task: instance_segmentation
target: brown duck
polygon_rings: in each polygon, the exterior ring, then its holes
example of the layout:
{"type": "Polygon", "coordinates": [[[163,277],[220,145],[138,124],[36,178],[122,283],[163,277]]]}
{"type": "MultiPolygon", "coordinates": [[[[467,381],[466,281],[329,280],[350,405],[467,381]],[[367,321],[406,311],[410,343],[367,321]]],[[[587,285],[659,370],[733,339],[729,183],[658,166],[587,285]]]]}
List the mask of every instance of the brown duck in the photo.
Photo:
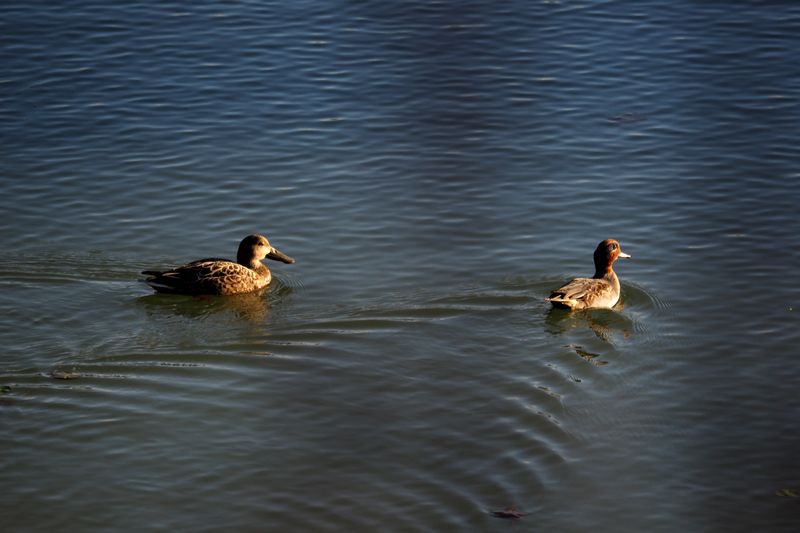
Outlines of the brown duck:
{"type": "Polygon", "coordinates": [[[265,258],[276,260],[291,264],[295,260],[271,246],[268,240],[263,235],[249,235],[242,240],[238,249],[236,262],[225,259],[215,258],[201,259],[167,271],[146,270],[141,273],[148,276],[144,281],[158,292],[195,295],[227,295],[251,292],[267,287],[271,280],[271,272],[261,261],[265,258]]]}
{"type": "Polygon", "coordinates": [[[594,252],[595,275],[591,278],[576,278],[565,285],[553,291],[546,300],[551,302],[553,306],[574,310],[590,308],[611,308],[618,302],[620,295],[620,283],[612,267],[613,263],[620,257],[627,258],[632,256],[622,252],[619,243],[611,238],[599,243],[594,252]]]}

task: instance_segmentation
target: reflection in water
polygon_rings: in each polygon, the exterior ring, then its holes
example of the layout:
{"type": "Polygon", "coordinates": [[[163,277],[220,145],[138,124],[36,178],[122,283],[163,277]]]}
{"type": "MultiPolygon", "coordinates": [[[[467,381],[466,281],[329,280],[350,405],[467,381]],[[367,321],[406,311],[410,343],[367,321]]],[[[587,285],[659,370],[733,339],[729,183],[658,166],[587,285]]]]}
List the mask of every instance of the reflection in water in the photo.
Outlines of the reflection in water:
{"type": "Polygon", "coordinates": [[[189,318],[202,318],[221,313],[229,313],[238,318],[252,322],[263,322],[269,317],[269,307],[292,292],[292,288],[282,285],[278,285],[249,293],[225,296],[189,296],[152,294],[141,297],[136,301],[144,305],[149,314],[166,314],[177,315],[189,318]]]}
{"type": "MultiPolygon", "coordinates": [[[[587,328],[593,332],[599,339],[611,345],[615,344],[615,338],[628,339],[633,328],[633,322],[623,315],[617,312],[625,306],[621,302],[613,310],[607,309],[598,309],[575,311],[556,308],[551,308],[545,320],[547,332],[555,336],[564,334],[569,331],[587,328]]],[[[585,361],[595,366],[605,366],[610,362],[601,358],[601,354],[590,351],[580,344],[574,343],[565,344],[585,361]]]]}
{"type": "Polygon", "coordinates": [[[615,335],[628,339],[633,328],[633,322],[623,315],[617,312],[624,308],[624,304],[618,304],[614,310],[602,309],[575,311],[575,312],[563,309],[551,308],[545,320],[548,333],[552,335],[559,335],[574,329],[588,327],[603,341],[613,344],[615,335]]]}
{"type": "Polygon", "coordinates": [[[570,344],[569,347],[573,349],[581,358],[593,365],[598,366],[604,366],[608,364],[608,361],[600,359],[599,360],[600,354],[596,354],[588,351],[584,349],[580,346],[574,344],[570,344]]]}

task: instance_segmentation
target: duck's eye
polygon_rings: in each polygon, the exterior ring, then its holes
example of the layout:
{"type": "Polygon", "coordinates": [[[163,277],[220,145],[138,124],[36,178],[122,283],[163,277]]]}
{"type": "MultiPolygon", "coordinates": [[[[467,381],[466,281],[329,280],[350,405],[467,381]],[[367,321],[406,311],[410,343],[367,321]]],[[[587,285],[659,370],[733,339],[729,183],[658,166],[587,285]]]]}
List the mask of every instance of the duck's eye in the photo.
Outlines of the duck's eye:
{"type": "Polygon", "coordinates": [[[610,248],[611,250],[615,250],[617,247],[617,245],[615,243],[611,243],[610,248]]]}

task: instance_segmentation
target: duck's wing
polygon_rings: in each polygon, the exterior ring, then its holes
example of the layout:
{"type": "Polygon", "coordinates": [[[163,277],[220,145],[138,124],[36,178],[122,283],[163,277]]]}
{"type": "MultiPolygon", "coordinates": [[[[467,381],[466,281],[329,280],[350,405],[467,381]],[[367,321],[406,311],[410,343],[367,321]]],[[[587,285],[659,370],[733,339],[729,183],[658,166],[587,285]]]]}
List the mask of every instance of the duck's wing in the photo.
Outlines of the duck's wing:
{"type": "Polygon", "coordinates": [[[148,270],[143,271],[140,273],[149,276],[160,276],[168,274],[174,274],[180,270],[185,269],[206,263],[220,263],[231,262],[230,260],[223,258],[207,258],[190,262],[184,265],[166,271],[148,270]]]}
{"type": "Polygon", "coordinates": [[[602,279],[590,278],[576,278],[560,288],[554,290],[546,300],[551,302],[555,305],[572,309],[580,309],[597,306],[604,307],[606,302],[612,298],[613,294],[613,288],[610,283],[602,279]]]}
{"type": "MultiPolygon", "coordinates": [[[[196,260],[182,266],[185,267],[195,265],[203,263],[234,263],[234,262],[228,259],[224,258],[206,258],[204,259],[196,260]]],[[[178,267],[181,268],[183,267],[178,267]]]]}
{"type": "Polygon", "coordinates": [[[262,287],[266,284],[264,276],[240,264],[222,259],[210,258],[196,261],[187,264],[164,272],[154,271],[146,271],[142,273],[150,276],[144,281],[157,291],[161,292],[183,294],[232,294],[240,292],[248,292],[262,287]]]}

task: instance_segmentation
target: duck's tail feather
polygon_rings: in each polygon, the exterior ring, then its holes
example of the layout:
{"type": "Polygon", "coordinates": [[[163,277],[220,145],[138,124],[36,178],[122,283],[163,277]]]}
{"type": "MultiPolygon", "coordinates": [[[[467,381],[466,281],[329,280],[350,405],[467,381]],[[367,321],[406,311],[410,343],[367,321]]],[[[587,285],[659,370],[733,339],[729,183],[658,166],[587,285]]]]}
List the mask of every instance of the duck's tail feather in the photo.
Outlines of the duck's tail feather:
{"type": "Polygon", "coordinates": [[[165,283],[161,282],[155,278],[147,278],[149,279],[139,280],[139,281],[147,284],[153,289],[158,292],[165,293],[173,293],[180,294],[181,292],[178,287],[165,283]]]}
{"type": "Polygon", "coordinates": [[[578,303],[576,299],[567,298],[562,295],[552,295],[544,300],[551,302],[554,306],[567,308],[571,309],[575,307],[578,303]]]}

